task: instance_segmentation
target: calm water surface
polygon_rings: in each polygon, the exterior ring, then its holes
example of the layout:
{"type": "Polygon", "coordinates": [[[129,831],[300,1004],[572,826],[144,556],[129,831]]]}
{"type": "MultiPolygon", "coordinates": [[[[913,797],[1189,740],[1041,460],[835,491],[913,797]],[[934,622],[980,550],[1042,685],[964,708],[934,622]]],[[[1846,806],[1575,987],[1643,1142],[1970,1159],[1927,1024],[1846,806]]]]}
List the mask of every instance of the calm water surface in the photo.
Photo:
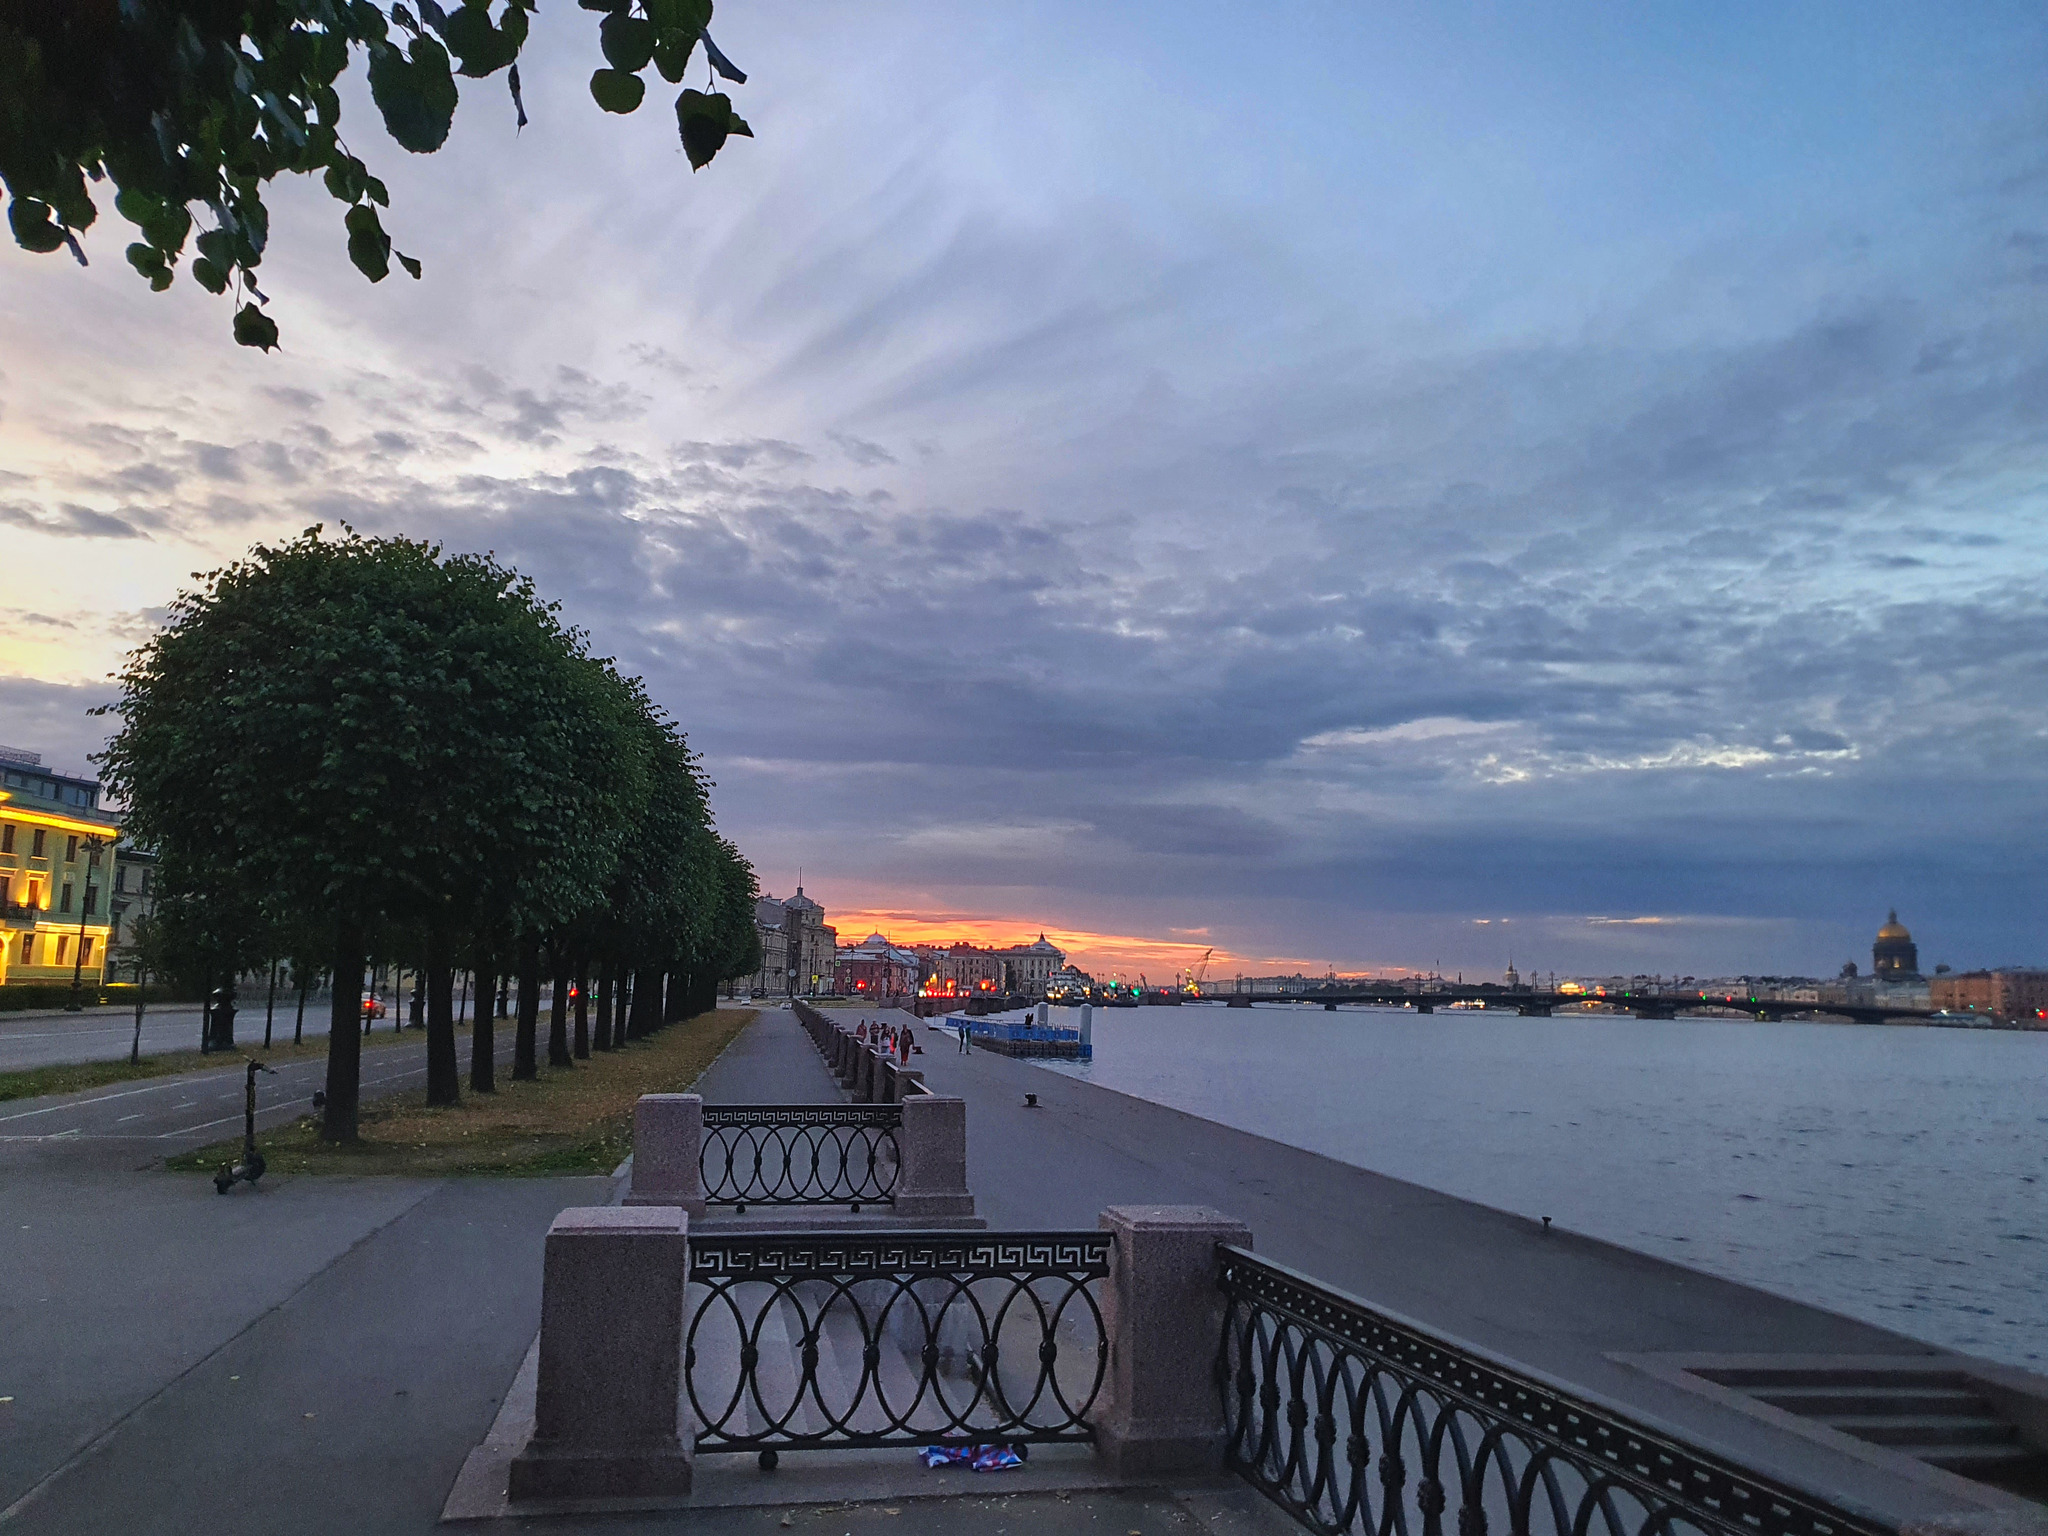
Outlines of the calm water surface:
{"type": "Polygon", "coordinates": [[[1502,1014],[1201,1007],[1097,1010],[1092,1065],[1047,1064],[1052,1069],[1345,1161],[1732,1277],[1950,1347],[2048,1371],[2048,1034],[1879,1026],[1510,1017],[1502,1014]]]}

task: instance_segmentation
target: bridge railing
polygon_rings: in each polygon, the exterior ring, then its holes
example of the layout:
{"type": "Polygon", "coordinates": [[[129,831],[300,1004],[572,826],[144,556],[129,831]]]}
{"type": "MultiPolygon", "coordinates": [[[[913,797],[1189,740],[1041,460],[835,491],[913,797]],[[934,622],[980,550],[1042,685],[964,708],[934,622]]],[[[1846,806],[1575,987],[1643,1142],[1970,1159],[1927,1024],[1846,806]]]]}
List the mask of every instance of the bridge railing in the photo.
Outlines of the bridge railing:
{"type": "Polygon", "coordinates": [[[1520,1536],[1878,1536],[1884,1530],[1626,1417],[1233,1245],[1219,1248],[1226,1315],[1216,1374],[1223,1393],[1226,1463],[1319,1536],[1405,1531],[1510,1532],[1520,1536]]]}

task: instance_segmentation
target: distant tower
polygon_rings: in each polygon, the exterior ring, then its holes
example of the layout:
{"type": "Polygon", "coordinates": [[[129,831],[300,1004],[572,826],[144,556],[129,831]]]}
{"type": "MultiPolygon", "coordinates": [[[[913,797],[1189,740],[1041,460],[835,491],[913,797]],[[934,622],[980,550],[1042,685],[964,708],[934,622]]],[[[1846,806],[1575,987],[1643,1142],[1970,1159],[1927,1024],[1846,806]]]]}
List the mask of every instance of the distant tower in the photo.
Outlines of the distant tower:
{"type": "Polygon", "coordinates": [[[1907,928],[1899,922],[1897,912],[1893,908],[1886,923],[1878,932],[1872,951],[1874,976],[1882,980],[1914,980],[1919,978],[1917,948],[1907,928]]]}

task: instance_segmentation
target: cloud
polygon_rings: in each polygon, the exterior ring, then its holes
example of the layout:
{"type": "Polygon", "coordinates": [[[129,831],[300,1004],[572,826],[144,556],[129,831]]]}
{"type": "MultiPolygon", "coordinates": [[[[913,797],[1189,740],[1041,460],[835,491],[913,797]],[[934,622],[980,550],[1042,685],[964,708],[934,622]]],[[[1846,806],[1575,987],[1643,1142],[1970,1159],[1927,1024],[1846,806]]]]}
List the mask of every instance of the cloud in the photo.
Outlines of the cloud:
{"type": "Polygon", "coordinates": [[[68,504],[45,510],[0,502],[0,523],[26,530],[66,538],[111,539],[140,539],[149,537],[130,522],[118,516],[75,504],[68,504]]]}
{"type": "Polygon", "coordinates": [[[1196,29],[1127,30],[1075,72],[1046,17],[894,7],[791,29],[748,115],[777,129],[679,182],[672,130],[584,111],[588,25],[545,15],[529,97],[561,104],[516,141],[466,114],[442,156],[388,157],[395,215],[419,209],[425,284],[366,289],[333,250],[329,214],[280,200],[267,269],[288,323],[286,355],[254,361],[221,347],[217,312],[9,253],[0,352],[39,360],[2,382],[7,534],[124,539],[119,565],[60,594],[8,589],[17,610],[130,615],[84,631],[62,676],[103,672],[191,571],[319,520],[491,550],[522,568],[675,711],[713,768],[723,820],[779,887],[796,871],[840,906],[1216,942],[1238,957],[1315,955],[1357,966],[1486,959],[1509,932],[1521,963],[1833,968],[1878,898],[1918,901],[1955,958],[2023,949],[2048,913],[2021,874],[2042,861],[2048,602],[2031,576],[2048,554],[2048,328],[2035,289],[2038,140],[1999,117],[1990,83],[1961,101],[1948,32],[1862,42],[1918,87],[1874,105],[1817,57],[1755,46],[1720,12],[1687,23],[1764,62],[1739,100],[1693,64],[1644,94],[1546,89],[1592,63],[1579,29],[1526,37],[1512,18],[1449,41],[1382,17],[1371,40],[1277,20],[1261,43],[1297,80],[1286,101],[1210,68],[1196,29]],[[1762,104],[1830,112],[1831,135],[1756,135],[1762,104]],[[855,45],[902,85],[876,101],[840,64],[855,45]]]}

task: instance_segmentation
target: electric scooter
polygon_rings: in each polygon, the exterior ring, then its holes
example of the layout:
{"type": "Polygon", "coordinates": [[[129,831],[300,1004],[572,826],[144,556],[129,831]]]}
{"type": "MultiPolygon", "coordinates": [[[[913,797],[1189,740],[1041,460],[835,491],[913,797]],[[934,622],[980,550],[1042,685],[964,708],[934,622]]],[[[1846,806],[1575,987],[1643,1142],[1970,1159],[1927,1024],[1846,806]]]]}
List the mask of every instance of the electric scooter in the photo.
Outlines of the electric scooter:
{"type": "Polygon", "coordinates": [[[255,1142],[256,1076],[259,1071],[276,1076],[275,1070],[253,1059],[248,1059],[245,1098],[245,1129],[242,1159],[237,1165],[222,1164],[214,1179],[217,1194],[226,1195],[236,1181],[245,1182],[253,1186],[265,1171],[266,1163],[255,1142]]]}

